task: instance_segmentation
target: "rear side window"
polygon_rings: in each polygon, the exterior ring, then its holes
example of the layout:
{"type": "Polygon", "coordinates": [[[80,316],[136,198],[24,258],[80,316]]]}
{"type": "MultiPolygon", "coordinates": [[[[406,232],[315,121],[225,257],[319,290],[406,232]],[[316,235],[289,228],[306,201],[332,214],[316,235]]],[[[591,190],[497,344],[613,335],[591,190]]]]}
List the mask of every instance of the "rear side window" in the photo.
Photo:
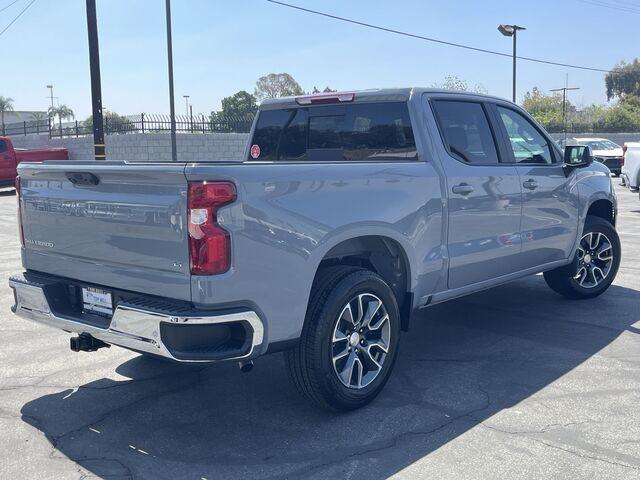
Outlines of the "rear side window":
{"type": "Polygon", "coordinates": [[[456,157],[469,164],[494,164],[498,162],[498,156],[494,138],[483,106],[479,103],[459,101],[440,101],[433,101],[434,108],[439,125],[449,151],[456,157]]]}
{"type": "Polygon", "coordinates": [[[317,106],[282,110],[269,110],[260,112],[252,141],[248,160],[271,161],[363,161],[416,159],[416,148],[406,102],[401,102],[317,106]]]}
{"type": "Polygon", "coordinates": [[[0,153],[6,152],[8,150],[7,146],[6,141],[2,140],[0,140],[0,153]]]}

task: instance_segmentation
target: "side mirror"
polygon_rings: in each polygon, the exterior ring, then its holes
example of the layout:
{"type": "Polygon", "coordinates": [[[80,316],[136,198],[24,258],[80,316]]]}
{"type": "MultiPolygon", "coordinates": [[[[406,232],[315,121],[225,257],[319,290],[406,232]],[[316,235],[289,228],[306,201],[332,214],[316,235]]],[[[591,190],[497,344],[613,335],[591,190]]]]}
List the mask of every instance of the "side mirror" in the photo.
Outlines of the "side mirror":
{"type": "Polygon", "coordinates": [[[565,146],[564,153],[564,165],[571,167],[582,167],[590,165],[593,161],[593,158],[590,146],[576,145],[565,146]]]}

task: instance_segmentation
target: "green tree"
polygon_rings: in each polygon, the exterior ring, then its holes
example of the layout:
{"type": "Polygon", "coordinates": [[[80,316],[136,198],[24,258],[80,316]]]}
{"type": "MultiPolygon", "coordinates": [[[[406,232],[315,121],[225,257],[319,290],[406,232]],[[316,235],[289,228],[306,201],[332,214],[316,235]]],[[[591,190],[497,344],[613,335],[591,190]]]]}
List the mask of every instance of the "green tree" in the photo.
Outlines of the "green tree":
{"type": "MultiPolygon", "coordinates": [[[[136,128],[133,122],[128,117],[106,110],[103,113],[103,118],[105,133],[124,133],[136,131],[136,128]]],[[[93,115],[84,120],[83,125],[87,132],[93,132],[93,115]]]]}
{"type": "Polygon", "coordinates": [[[63,119],[74,118],[74,112],[67,106],[63,104],[56,107],[53,106],[48,108],[49,115],[53,118],[57,116],[59,120],[60,131],[62,131],[62,123],[63,119]]]}
{"type": "Polygon", "coordinates": [[[5,129],[5,112],[12,111],[14,110],[13,103],[13,99],[9,97],[0,96],[0,113],[2,128],[3,133],[5,129]]]}
{"type": "Polygon", "coordinates": [[[432,88],[448,90],[473,92],[475,93],[486,94],[487,92],[486,88],[480,84],[470,85],[467,81],[460,78],[456,75],[447,75],[442,83],[438,83],[436,82],[432,84],[432,88]]]}
{"type": "Polygon", "coordinates": [[[280,73],[278,74],[272,73],[261,77],[257,80],[254,92],[255,97],[259,100],[289,96],[301,95],[305,92],[300,85],[292,76],[287,73],[280,73]]]}
{"type": "Polygon", "coordinates": [[[630,63],[621,62],[612,69],[605,77],[606,91],[608,100],[615,98],[623,99],[627,96],[640,96],[640,60],[636,58],[630,63]]]}
{"type": "MultiPolygon", "coordinates": [[[[556,130],[562,128],[563,122],[563,99],[561,95],[557,94],[548,95],[542,92],[535,86],[531,91],[526,92],[522,105],[537,121],[550,130],[556,130]]],[[[567,100],[567,123],[574,115],[577,109],[567,100]]]]}
{"type": "Polygon", "coordinates": [[[624,101],[620,101],[616,105],[606,108],[603,116],[596,124],[596,129],[611,132],[624,132],[622,131],[632,132],[640,130],[640,99],[637,97],[626,97],[624,101]]]}
{"type": "Polygon", "coordinates": [[[338,91],[327,86],[321,91],[315,85],[313,88],[312,94],[325,93],[330,93],[338,91]]]}
{"type": "Polygon", "coordinates": [[[222,110],[218,112],[218,115],[229,117],[244,117],[250,115],[254,115],[257,111],[257,100],[255,96],[243,90],[241,90],[233,95],[223,98],[221,102],[222,106],[222,110]]]}

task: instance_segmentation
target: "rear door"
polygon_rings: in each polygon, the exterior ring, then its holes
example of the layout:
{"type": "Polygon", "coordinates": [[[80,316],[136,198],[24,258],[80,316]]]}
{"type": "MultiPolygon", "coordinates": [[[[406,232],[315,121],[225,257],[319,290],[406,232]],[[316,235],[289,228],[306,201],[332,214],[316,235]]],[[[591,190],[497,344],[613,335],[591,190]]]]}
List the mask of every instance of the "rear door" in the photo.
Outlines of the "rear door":
{"type": "Polygon", "coordinates": [[[448,249],[450,259],[449,272],[449,288],[458,288],[491,279],[517,271],[519,267],[522,196],[518,172],[513,164],[501,162],[501,151],[496,142],[496,135],[489,121],[487,107],[482,101],[435,99],[431,102],[446,150],[443,156],[443,166],[446,172],[449,216],[448,249]]]}
{"type": "Polygon", "coordinates": [[[24,261],[27,269],[47,273],[94,284],[176,299],[190,300],[190,278],[186,218],[187,184],[183,164],[129,164],[122,162],[52,162],[43,164],[23,163],[19,168],[21,179],[21,208],[25,242],[24,261]]]}
{"type": "Polygon", "coordinates": [[[563,163],[550,138],[524,114],[510,105],[494,105],[497,122],[506,140],[511,158],[518,172],[523,191],[522,242],[524,268],[534,267],[568,258],[574,245],[577,234],[579,210],[579,202],[577,187],[571,180],[575,177],[563,167],[563,163]]]}

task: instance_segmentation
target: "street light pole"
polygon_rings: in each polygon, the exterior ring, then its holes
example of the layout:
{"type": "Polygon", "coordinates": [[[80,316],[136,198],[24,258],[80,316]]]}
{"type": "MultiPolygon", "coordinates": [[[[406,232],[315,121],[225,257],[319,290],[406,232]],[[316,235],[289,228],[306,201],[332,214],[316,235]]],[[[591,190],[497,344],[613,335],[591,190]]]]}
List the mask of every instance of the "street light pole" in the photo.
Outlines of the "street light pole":
{"type": "Polygon", "coordinates": [[[168,63],[169,90],[171,135],[172,161],[177,163],[176,132],[175,107],[174,96],[173,60],[172,47],[171,16],[171,11],[170,0],[166,0],[165,4],[166,8],[166,19],[167,41],[168,63]]]}
{"type": "Polygon", "coordinates": [[[92,103],[92,119],[94,146],[94,154],[95,160],[105,160],[106,158],[104,133],[100,67],[97,23],[96,0],[86,0],[89,51],[92,103]]]}
{"type": "Polygon", "coordinates": [[[505,36],[512,37],[513,43],[513,47],[512,60],[513,64],[512,69],[513,73],[512,84],[512,100],[515,104],[516,100],[517,69],[517,32],[521,30],[526,30],[526,28],[518,25],[512,25],[502,24],[498,26],[498,30],[505,36]]]}
{"type": "Polygon", "coordinates": [[[185,100],[185,102],[186,114],[189,115],[189,100],[190,96],[188,95],[183,95],[183,97],[185,100]]]}
{"type": "Polygon", "coordinates": [[[517,73],[517,29],[514,29],[513,34],[513,50],[512,61],[513,65],[512,80],[512,100],[515,104],[516,100],[516,95],[517,73]]]}
{"type": "Polygon", "coordinates": [[[50,95],[51,103],[51,107],[54,108],[54,102],[53,89],[53,85],[46,85],[47,88],[50,89],[50,95]]]}

